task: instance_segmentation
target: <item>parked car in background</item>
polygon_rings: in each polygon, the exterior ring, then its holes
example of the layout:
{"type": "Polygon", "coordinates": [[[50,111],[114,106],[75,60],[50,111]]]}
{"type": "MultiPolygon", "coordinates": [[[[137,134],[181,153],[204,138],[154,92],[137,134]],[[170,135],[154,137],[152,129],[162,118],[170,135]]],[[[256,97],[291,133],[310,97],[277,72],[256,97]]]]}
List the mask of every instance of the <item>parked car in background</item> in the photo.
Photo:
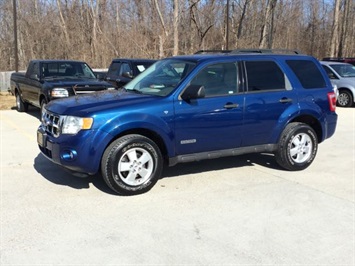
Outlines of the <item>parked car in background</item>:
{"type": "Polygon", "coordinates": [[[48,102],[55,99],[95,92],[103,90],[116,89],[110,83],[97,79],[89,65],[83,61],[63,60],[32,60],[29,64],[26,73],[13,73],[10,78],[11,90],[12,94],[16,96],[16,107],[19,112],[26,112],[29,104],[42,109],[48,102]]]}
{"type": "Polygon", "coordinates": [[[341,107],[350,107],[354,105],[355,97],[355,66],[351,65],[352,64],[330,61],[320,61],[323,67],[327,73],[333,85],[337,85],[336,86],[338,90],[337,105],[341,107]]]}
{"type": "Polygon", "coordinates": [[[347,63],[351,64],[355,66],[355,57],[326,57],[321,60],[323,61],[340,62],[347,63]]]}
{"type": "Polygon", "coordinates": [[[156,61],[151,59],[138,59],[118,58],[112,60],[105,78],[105,80],[109,82],[117,88],[119,88],[123,86],[134,78],[141,73],[156,61]]]}

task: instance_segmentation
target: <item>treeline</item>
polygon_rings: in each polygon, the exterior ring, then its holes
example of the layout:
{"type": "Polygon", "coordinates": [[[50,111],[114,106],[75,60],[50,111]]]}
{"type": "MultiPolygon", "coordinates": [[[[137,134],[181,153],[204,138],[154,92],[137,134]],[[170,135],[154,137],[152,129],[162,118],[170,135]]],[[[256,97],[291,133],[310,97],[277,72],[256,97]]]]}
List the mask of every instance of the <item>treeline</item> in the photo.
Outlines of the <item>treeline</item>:
{"type": "MultiPolygon", "coordinates": [[[[30,59],[75,59],[87,61],[94,68],[107,67],[113,57],[123,57],[161,58],[179,54],[189,54],[201,49],[270,48],[279,48],[296,49],[319,58],[327,56],[355,56],[355,0],[17,0],[17,24],[19,69],[24,69],[30,59]]],[[[0,71],[15,70],[13,0],[0,0],[0,71]]]]}

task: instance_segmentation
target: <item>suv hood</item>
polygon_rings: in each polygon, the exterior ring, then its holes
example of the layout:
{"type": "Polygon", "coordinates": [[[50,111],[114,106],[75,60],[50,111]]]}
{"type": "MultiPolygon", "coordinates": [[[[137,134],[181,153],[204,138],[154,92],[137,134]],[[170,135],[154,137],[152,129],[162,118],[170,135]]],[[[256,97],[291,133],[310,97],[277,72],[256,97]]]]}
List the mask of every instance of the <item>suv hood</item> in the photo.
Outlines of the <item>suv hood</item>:
{"type": "Polygon", "coordinates": [[[107,110],[129,105],[131,106],[137,103],[141,104],[145,102],[150,102],[155,100],[156,103],[157,96],[146,95],[127,92],[124,90],[111,90],[107,91],[101,91],[84,95],[77,96],[73,96],[68,98],[59,99],[51,102],[46,105],[46,109],[51,112],[62,115],[84,116],[88,116],[92,112],[96,113],[102,110],[108,111],[107,110]]]}

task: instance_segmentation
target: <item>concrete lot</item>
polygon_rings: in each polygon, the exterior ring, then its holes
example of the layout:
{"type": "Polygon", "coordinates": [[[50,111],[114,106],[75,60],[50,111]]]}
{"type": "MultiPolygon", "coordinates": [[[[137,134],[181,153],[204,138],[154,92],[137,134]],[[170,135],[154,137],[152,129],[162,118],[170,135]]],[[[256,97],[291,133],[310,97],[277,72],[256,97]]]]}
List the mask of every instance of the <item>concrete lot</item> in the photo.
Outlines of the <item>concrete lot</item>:
{"type": "Polygon", "coordinates": [[[39,124],[37,108],[27,113],[19,113],[15,111],[0,111],[1,205],[1,265],[174,265],[355,265],[355,108],[338,109],[339,121],[335,136],[320,145],[317,157],[309,168],[300,172],[289,172],[280,170],[270,155],[250,155],[178,165],[165,171],[164,176],[150,192],[139,196],[125,197],[113,195],[99,176],[82,179],[75,177],[47,160],[40,154],[36,144],[36,129],[39,124]]]}

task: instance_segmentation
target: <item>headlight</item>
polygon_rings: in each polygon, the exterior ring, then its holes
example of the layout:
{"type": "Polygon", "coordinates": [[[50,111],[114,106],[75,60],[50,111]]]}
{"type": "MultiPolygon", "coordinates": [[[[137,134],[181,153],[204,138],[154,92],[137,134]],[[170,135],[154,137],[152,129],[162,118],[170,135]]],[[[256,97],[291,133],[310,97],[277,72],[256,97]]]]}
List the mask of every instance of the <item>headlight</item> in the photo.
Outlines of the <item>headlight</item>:
{"type": "Polygon", "coordinates": [[[62,128],[61,132],[63,133],[61,134],[76,134],[81,130],[91,129],[93,122],[93,118],[84,118],[72,116],[65,116],[64,118],[63,116],[62,128]]]}
{"type": "Polygon", "coordinates": [[[115,90],[117,88],[113,87],[108,87],[107,90],[115,90]]]}
{"type": "Polygon", "coordinates": [[[68,90],[63,88],[55,88],[51,90],[51,97],[61,98],[62,97],[68,97],[69,95],[68,90]]]}

